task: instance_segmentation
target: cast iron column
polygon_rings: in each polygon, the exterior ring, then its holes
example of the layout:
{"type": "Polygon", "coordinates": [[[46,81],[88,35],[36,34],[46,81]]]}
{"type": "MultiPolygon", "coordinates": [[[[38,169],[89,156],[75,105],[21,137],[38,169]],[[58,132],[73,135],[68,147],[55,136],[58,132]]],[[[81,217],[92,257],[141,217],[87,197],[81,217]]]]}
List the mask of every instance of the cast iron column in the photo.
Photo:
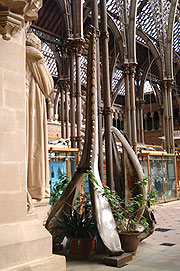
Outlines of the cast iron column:
{"type": "Polygon", "coordinates": [[[130,142],[132,141],[131,130],[131,113],[130,98],[129,81],[129,66],[127,65],[125,65],[124,69],[125,77],[124,75],[125,89],[125,104],[126,120],[126,126],[125,128],[127,136],[130,142]]]}
{"type": "Polygon", "coordinates": [[[137,140],[140,144],[141,143],[141,139],[140,128],[140,103],[139,98],[137,98],[136,103],[136,108],[137,122],[137,140]]]}
{"type": "Polygon", "coordinates": [[[131,116],[132,132],[132,145],[135,152],[137,152],[137,137],[136,120],[136,113],[135,96],[135,64],[131,64],[130,71],[130,95],[131,111],[131,116]]]}
{"type": "Polygon", "coordinates": [[[100,81],[100,57],[99,38],[99,32],[98,13],[98,5],[97,0],[92,0],[91,8],[92,10],[92,24],[96,29],[97,34],[96,37],[96,54],[97,60],[96,58],[97,76],[97,95],[98,113],[98,136],[99,154],[99,172],[102,183],[104,179],[104,175],[103,156],[103,147],[102,128],[102,113],[103,115],[102,104],[101,92],[100,81]]]}
{"type": "Polygon", "coordinates": [[[68,40],[67,42],[68,52],[70,64],[70,113],[71,135],[70,134],[71,142],[71,148],[75,148],[76,146],[75,139],[76,141],[75,132],[75,97],[74,80],[74,53],[73,48],[74,50],[73,40],[68,40]]]}
{"type": "Polygon", "coordinates": [[[173,112],[172,95],[172,81],[168,80],[167,82],[168,94],[168,103],[169,113],[168,111],[169,117],[169,132],[170,148],[170,153],[174,153],[175,152],[174,139],[174,129],[173,116],[173,112]]]}
{"type": "Polygon", "coordinates": [[[105,129],[105,139],[106,161],[106,170],[107,184],[110,188],[112,191],[114,186],[113,183],[113,162],[112,151],[111,130],[112,122],[111,111],[111,107],[110,86],[109,65],[108,38],[109,40],[109,38],[107,26],[107,17],[106,6],[106,2],[105,0],[101,0],[100,2],[101,24],[101,28],[102,50],[102,57],[103,79],[103,85],[102,83],[103,89],[104,107],[105,129]]]}
{"type": "Polygon", "coordinates": [[[164,126],[165,136],[166,146],[166,150],[169,154],[170,150],[169,134],[169,129],[168,125],[169,123],[168,108],[168,102],[167,87],[167,82],[165,81],[163,81],[163,96],[164,112],[164,122],[165,128],[164,126]]]}
{"type": "Polygon", "coordinates": [[[64,84],[62,81],[61,84],[60,90],[61,96],[61,137],[64,138],[65,138],[64,127],[64,84]]]}
{"type": "Polygon", "coordinates": [[[68,98],[69,85],[67,84],[66,83],[65,94],[65,116],[66,130],[66,138],[69,138],[69,109],[68,100],[69,96],[68,98]]]}
{"type": "Polygon", "coordinates": [[[80,65],[81,53],[83,42],[82,40],[78,39],[79,40],[75,40],[76,64],[76,114],[77,132],[77,147],[81,149],[81,114],[81,89],[80,72],[80,65]]]}
{"type": "Polygon", "coordinates": [[[140,133],[141,143],[144,144],[145,143],[144,140],[144,131],[143,116],[143,110],[144,100],[140,100],[140,133]]]}

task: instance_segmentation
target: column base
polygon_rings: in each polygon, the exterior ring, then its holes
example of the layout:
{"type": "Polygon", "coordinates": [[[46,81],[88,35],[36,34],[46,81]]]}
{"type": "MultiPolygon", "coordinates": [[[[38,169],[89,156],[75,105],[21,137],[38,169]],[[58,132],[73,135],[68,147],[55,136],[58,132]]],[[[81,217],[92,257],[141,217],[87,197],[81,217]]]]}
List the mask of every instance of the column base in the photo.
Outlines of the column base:
{"type": "Polygon", "coordinates": [[[47,230],[43,227],[37,219],[33,219],[14,223],[2,224],[0,226],[0,270],[35,270],[50,271],[57,270],[66,271],[65,258],[66,257],[62,256],[52,255],[52,243],[51,236],[47,230]]]}

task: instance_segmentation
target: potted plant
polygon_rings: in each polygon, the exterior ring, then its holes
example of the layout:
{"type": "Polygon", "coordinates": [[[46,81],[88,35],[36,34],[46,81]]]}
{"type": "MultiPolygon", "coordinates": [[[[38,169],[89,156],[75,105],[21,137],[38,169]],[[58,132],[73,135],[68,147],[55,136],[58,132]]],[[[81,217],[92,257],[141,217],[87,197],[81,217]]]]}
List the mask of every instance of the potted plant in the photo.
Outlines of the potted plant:
{"type": "Polygon", "coordinates": [[[69,211],[63,213],[61,217],[55,217],[55,220],[53,220],[57,226],[52,230],[56,232],[55,233],[54,237],[63,240],[66,236],[65,248],[67,257],[70,254],[77,255],[81,255],[79,256],[85,257],[94,252],[95,248],[96,240],[96,236],[97,232],[96,225],[93,218],[91,206],[87,202],[89,201],[82,200],[77,201],[74,207],[70,206],[69,211]]]}
{"type": "MultiPolygon", "coordinates": [[[[151,206],[155,201],[156,195],[155,191],[147,193],[147,198],[144,198],[142,194],[138,194],[133,197],[128,197],[128,195],[126,199],[121,199],[119,195],[115,191],[111,192],[108,186],[104,186],[103,193],[107,199],[110,205],[116,224],[117,229],[121,240],[122,248],[125,252],[135,252],[138,246],[139,242],[139,236],[141,232],[140,230],[147,231],[149,226],[147,217],[143,215],[137,218],[137,214],[139,210],[143,203],[145,207],[145,211],[149,213],[152,211],[151,206]]],[[[146,186],[148,180],[144,179],[143,181],[138,181],[137,184],[139,186],[146,186]]]]}
{"type": "MultiPolygon", "coordinates": [[[[147,199],[140,193],[135,196],[132,196],[133,192],[132,189],[124,200],[114,191],[110,191],[109,187],[103,184],[103,196],[105,196],[109,203],[113,216],[115,220],[117,230],[121,241],[122,249],[126,252],[135,252],[138,246],[139,242],[139,236],[142,231],[144,232],[148,230],[149,225],[148,218],[143,215],[141,216],[138,215],[140,207],[144,206],[146,213],[152,212],[151,205],[155,202],[156,194],[154,191],[147,193],[147,199]]],[[[135,187],[141,186],[145,188],[147,184],[147,180],[145,179],[137,182],[135,187]]],[[[91,182],[96,182],[95,176],[90,172],[88,172],[91,182]]]]}

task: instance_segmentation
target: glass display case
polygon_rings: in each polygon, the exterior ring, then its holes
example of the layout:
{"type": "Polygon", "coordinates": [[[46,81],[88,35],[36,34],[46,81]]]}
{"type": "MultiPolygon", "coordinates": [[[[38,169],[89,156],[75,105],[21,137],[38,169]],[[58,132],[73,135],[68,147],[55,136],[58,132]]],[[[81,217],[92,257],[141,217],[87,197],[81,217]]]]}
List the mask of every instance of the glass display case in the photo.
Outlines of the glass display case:
{"type": "Polygon", "coordinates": [[[50,186],[53,187],[56,182],[57,181],[58,181],[60,175],[65,175],[70,180],[74,174],[79,161],[79,154],[80,156],[79,149],[77,148],[63,148],[53,147],[49,147],[49,174],[50,186]]]}
{"type": "Polygon", "coordinates": [[[158,200],[167,201],[173,199],[177,199],[177,195],[176,166],[176,158],[174,154],[169,154],[161,152],[147,152],[149,153],[145,153],[139,154],[139,160],[142,166],[145,177],[148,176],[149,178],[149,185],[148,189],[149,191],[156,190],[157,192],[157,196],[158,200]]]}

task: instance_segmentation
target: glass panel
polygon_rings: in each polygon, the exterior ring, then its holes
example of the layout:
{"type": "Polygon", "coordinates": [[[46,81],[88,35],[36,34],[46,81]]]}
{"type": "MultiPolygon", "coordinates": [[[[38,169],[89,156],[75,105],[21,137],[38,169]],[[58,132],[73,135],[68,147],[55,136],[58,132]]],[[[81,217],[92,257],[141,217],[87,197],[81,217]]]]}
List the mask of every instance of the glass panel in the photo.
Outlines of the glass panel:
{"type": "Polygon", "coordinates": [[[175,171],[174,160],[174,156],[151,156],[149,157],[150,165],[150,169],[151,187],[151,191],[155,189],[158,193],[158,199],[164,200],[176,197],[176,184],[175,171]]]}
{"type": "Polygon", "coordinates": [[[167,156],[165,157],[167,169],[167,181],[164,185],[164,190],[167,196],[165,197],[169,198],[173,198],[176,197],[176,184],[175,167],[175,157],[173,156],[167,156]]]}
{"type": "Polygon", "coordinates": [[[180,188],[180,157],[176,156],[177,161],[176,159],[177,163],[177,175],[178,185],[180,188]]]}
{"type": "MultiPolygon", "coordinates": [[[[148,179],[148,169],[147,158],[148,160],[147,156],[139,156],[138,158],[140,163],[142,167],[143,173],[145,178],[148,179]]],[[[148,188],[148,184],[147,182],[146,191],[147,193],[149,189],[148,188]]]]}
{"type": "Polygon", "coordinates": [[[148,178],[148,169],[147,160],[147,156],[140,156],[138,157],[140,162],[140,163],[142,167],[143,173],[144,174],[145,178],[148,178]]]}
{"type": "Polygon", "coordinates": [[[57,151],[51,151],[49,154],[49,179],[51,190],[56,182],[57,181],[58,181],[60,176],[64,175],[68,177],[68,178],[70,181],[75,172],[78,162],[78,152],[73,152],[65,151],[67,152],[57,151]]]}

